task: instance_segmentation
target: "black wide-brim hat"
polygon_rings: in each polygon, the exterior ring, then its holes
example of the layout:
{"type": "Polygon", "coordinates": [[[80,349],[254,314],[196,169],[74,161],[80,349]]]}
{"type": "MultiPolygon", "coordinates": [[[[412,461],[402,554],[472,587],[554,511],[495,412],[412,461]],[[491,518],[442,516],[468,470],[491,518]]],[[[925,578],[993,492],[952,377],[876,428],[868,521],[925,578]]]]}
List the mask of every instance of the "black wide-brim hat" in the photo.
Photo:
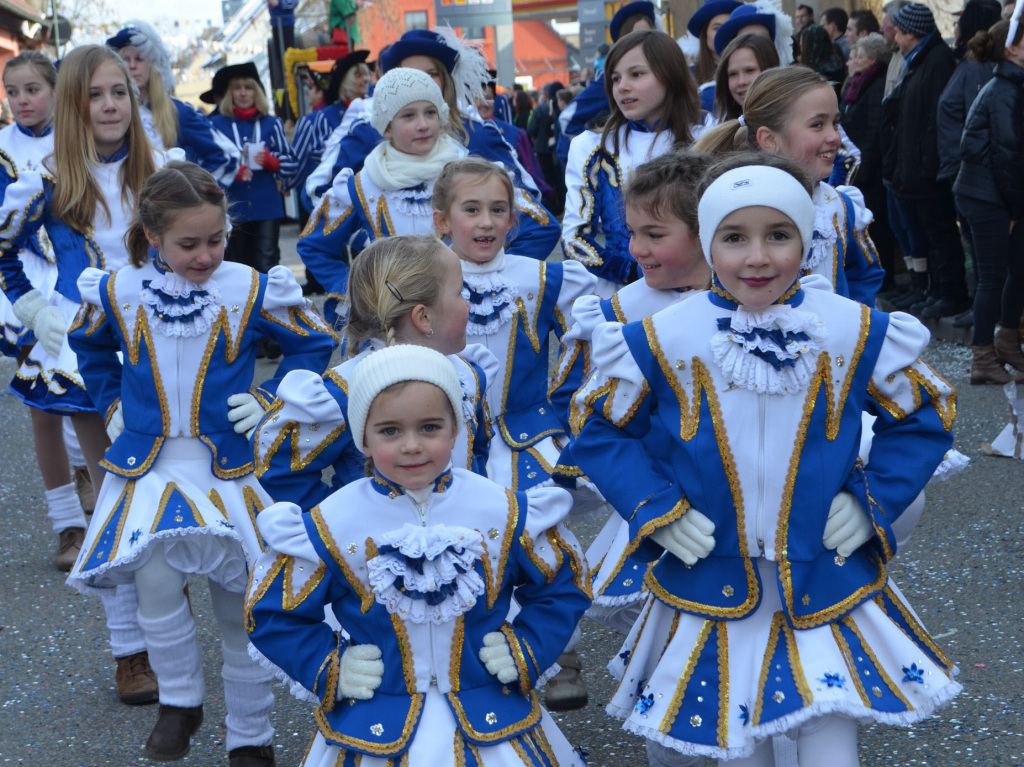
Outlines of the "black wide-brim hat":
{"type": "Polygon", "coordinates": [[[338,59],[333,66],[331,70],[328,88],[324,93],[324,100],[326,104],[334,104],[338,99],[341,85],[346,74],[352,67],[365,62],[370,54],[369,50],[358,49],[338,59]]]}
{"type": "Polygon", "coordinates": [[[252,61],[239,64],[226,66],[216,71],[213,77],[211,89],[201,94],[199,98],[203,103],[214,104],[226,94],[232,79],[237,78],[250,78],[255,80],[262,92],[267,93],[256,66],[252,61]]]}

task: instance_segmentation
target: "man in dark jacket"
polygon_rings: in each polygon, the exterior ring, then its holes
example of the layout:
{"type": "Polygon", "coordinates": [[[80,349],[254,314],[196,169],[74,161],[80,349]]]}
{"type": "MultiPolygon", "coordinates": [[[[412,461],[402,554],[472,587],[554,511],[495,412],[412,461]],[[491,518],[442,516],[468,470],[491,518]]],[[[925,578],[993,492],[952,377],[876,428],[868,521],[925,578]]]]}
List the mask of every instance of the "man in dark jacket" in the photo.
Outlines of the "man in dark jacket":
{"type": "Polygon", "coordinates": [[[904,308],[928,318],[952,316],[969,308],[964,265],[964,254],[956,224],[956,214],[949,179],[938,179],[940,167],[937,130],[937,109],[940,97],[955,68],[953,55],[938,33],[931,11],[922,3],[910,3],[892,16],[897,46],[907,63],[902,78],[885,101],[883,175],[896,195],[910,239],[921,242],[921,249],[916,251],[913,275],[920,290],[927,280],[927,298],[904,308]]]}

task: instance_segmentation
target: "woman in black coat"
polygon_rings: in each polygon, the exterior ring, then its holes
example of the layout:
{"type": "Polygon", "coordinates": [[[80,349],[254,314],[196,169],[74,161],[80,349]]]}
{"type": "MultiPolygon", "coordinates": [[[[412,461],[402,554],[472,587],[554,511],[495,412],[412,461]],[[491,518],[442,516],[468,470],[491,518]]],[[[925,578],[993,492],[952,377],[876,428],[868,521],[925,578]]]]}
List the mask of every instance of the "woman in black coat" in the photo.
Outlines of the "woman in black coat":
{"type": "Polygon", "coordinates": [[[974,304],[972,384],[1006,384],[1015,377],[1004,368],[1007,364],[1024,374],[1024,356],[1021,351],[1019,329],[1024,303],[1024,163],[1024,26],[1017,27],[1009,46],[1007,38],[1011,22],[1001,21],[986,32],[979,32],[971,42],[972,49],[997,61],[993,77],[982,89],[968,113],[960,148],[961,168],[953,188],[958,208],[968,225],[978,276],[974,304]]]}
{"type": "Polygon", "coordinates": [[[894,288],[895,242],[889,223],[885,189],[882,182],[882,159],[880,136],[883,113],[882,104],[886,75],[891,49],[880,34],[872,33],[860,39],[851,47],[847,67],[850,75],[843,92],[840,108],[843,127],[852,142],[860,149],[862,160],[854,182],[864,195],[866,206],[874,215],[871,233],[886,275],[881,290],[886,291],[894,288]]]}

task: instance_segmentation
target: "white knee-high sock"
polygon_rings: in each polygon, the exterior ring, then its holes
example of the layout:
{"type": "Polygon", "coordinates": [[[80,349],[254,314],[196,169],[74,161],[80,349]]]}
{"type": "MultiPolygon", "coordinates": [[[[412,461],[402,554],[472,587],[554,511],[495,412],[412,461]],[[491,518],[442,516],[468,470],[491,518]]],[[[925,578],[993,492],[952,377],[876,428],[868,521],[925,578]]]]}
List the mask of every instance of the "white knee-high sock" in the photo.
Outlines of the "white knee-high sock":
{"type": "Polygon", "coordinates": [[[138,607],[136,590],[134,584],[130,584],[116,587],[110,594],[105,594],[102,598],[110,639],[111,652],[115,658],[121,658],[147,650],[146,642],[137,620],[138,607]]]}
{"type": "Polygon", "coordinates": [[[52,490],[44,491],[48,510],[48,515],[55,533],[59,533],[67,529],[76,528],[86,529],[87,525],[83,509],[76,493],[74,483],[70,483],[52,490]]]}
{"type": "Polygon", "coordinates": [[[247,652],[241,652],[222,647],[224,663],[222,669],[225,703],[227,710],[226,724],[227,728],[226,747],[228,751],[244,746],[263,746],[272,743],[275,730],[272,726],[270,718],[274,703],[273,680],[272,674],[250,658],[247,652]]]}
{"type": "Polygon", "coordinates": [[[158,679],[160,704],[182,707],[195,707],[202,704],[205,691],[195,623],[186,603],[176,611],[155,619],[138,616],[138,622],[145,636],[150,664],[158,679]]]}
{"type": "Polygon", "coordinates": [[[813,720],[800,728],[797,737],[797,744],[800,765],[829,765],[829,767],[859,767],[858,748],[858,726],[856,721],[839,715],[830,715],[818,720],[813,720]]]}
{"type": "Polygon", "coordinates": [[[703,763],[703,757],[687,755],[648,739],[645,742],[648,760],[650,767],[700,767],[703,763]]]}
{"type": "Polygon", "coordinates": [[[66,451],[70,462],[72,466],[86,466],[86,461],[70,417],[66,417],[62,419],[63,425],[63,435],[66,451]]]}

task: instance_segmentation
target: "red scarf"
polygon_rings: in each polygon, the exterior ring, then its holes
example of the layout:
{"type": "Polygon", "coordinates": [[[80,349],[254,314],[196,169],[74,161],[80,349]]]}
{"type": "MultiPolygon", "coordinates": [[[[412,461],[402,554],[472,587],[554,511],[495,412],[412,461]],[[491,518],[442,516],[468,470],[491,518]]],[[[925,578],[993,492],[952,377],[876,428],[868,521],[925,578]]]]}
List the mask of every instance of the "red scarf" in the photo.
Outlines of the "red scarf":
{"type": "Polygon", "coordinates": [[[258,107],[253,106],[253,107],[246,109],[235,107],[233,110],[235,117],[241,120],[250,120],[255,119],[259,113],[258,107]]]}

